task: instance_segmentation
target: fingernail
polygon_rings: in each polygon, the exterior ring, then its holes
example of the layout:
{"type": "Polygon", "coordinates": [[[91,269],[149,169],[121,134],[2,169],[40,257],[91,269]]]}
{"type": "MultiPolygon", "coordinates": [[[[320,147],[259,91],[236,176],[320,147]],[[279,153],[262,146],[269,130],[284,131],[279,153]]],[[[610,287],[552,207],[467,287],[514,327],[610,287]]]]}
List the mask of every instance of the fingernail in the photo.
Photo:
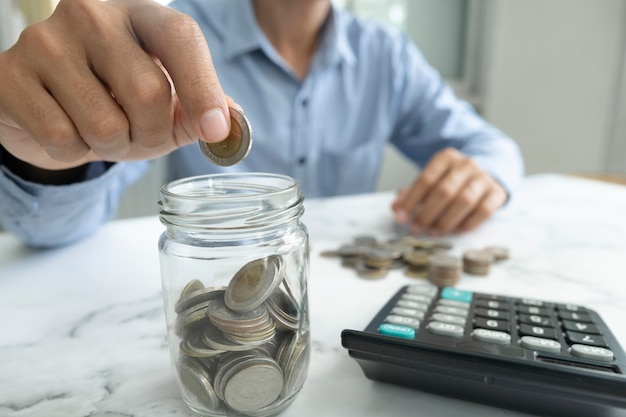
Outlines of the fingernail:
{"type": "Polygon", "coordinates": [[[200,125],[204,139],[210,142],[217,142],[226,138],[229,133],[228,124],[222,111],[218,109],[214,109],[205,113],[200,119],[200,125]]]}

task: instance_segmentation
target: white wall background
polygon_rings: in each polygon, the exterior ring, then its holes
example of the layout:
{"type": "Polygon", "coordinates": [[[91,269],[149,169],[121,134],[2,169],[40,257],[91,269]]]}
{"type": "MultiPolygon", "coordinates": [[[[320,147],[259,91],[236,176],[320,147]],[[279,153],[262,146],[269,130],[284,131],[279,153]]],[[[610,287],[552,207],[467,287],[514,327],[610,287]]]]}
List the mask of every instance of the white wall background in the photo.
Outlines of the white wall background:
{"type": "MultiPolygon", "coordinates": [[[[622,115],[616,113],[624,43],[625,3],[621,0],[592,1],[588,0],[526,0],[522,2],[494,2],[493,29],[489,78],[484,95],[484,115],[491,121],[516,138],[524,153],[528,172],[575,172],[590,173],[608,171],[619,167],[609,167],[608,160],[620,140],[614,141],[614,120],[622,115]]],[[[626,172],[626,166],[621,166],[621,172],[626,172]]]]}

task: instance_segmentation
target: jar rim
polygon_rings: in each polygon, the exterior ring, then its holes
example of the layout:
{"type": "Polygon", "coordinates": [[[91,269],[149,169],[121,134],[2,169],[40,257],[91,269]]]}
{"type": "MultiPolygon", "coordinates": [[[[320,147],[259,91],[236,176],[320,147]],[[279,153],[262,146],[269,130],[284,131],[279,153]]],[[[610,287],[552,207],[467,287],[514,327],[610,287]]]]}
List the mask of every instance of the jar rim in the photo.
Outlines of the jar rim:
{"type": "Polygon", "coordinates": [[[255,199],[261,194],[267,196],[278,195],[284,193],[292,193],[300,188],[298,180],[287,175],[261,172],[233,172],[227,173],[207,174],[183,178],[166,183],[161,187],[161,194],[166,197],[172,197],[178,200],[200,201],[206,199],[207,194],[200,191],[224,189],[228,186],[232,187],[236,186],[252,192],[247,194],[238,193],[234,194],[225,192],[219,195],[220,199],[228,200],[233,199],[255,199]]]}

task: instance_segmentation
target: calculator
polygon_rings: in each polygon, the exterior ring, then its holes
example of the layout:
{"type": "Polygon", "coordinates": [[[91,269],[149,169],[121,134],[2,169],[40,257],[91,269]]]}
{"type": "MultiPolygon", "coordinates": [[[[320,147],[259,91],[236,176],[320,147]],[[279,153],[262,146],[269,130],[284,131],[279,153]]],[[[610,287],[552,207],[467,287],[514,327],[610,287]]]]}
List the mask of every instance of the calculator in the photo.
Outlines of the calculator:
{"type": "Polygon", "coordinates": [[[626,354],[608,327],[596,312],[583,306],[469,291],[453,287],[440,287],[424,282],[403,287],[388,301],[363,331],[345,329],[341,332],[342,345],[357,362],[368,379],[406,386],[442,395],[545,416],[626,416],[626,354]]]}

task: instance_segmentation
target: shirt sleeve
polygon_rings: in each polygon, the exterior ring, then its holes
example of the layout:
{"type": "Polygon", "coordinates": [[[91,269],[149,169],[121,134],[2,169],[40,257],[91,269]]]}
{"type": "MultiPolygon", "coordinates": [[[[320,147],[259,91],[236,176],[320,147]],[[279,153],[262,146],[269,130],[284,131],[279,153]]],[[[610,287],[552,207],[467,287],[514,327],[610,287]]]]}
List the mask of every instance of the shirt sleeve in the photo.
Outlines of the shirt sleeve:
{"type": "Polygon", "coordinates": [[[523,159],[519,148],[514,140],[481,117],[470,104],[456,97],[453,91],[436,70],[428,64],[417,47],[406,39],[392,52],[396,70],[392,86],[396,92],[397,101],[393,105],[399,120],[391,140],[400,151],[423,168],[434,154],[446,147],[453,147],[475,161],[502,185],[510,196],[518,186],[524,174],[523,159]]]}
{"type": "Polygon", "coordinates": [[[4,166],[0,166],[0,227],[14,234],[26,244],[33,247],[50,247],[66,245],[88,236],[115,214],[122,192],[131,184],[138,179],[148,166],[146,160],[137,162],[117,163],[109,167],[100,175],[90,175],[88,170],[88,178],[84,181],[72,184],[59,186],[43,185],[23,180],[11,172],[4,166]]]}

